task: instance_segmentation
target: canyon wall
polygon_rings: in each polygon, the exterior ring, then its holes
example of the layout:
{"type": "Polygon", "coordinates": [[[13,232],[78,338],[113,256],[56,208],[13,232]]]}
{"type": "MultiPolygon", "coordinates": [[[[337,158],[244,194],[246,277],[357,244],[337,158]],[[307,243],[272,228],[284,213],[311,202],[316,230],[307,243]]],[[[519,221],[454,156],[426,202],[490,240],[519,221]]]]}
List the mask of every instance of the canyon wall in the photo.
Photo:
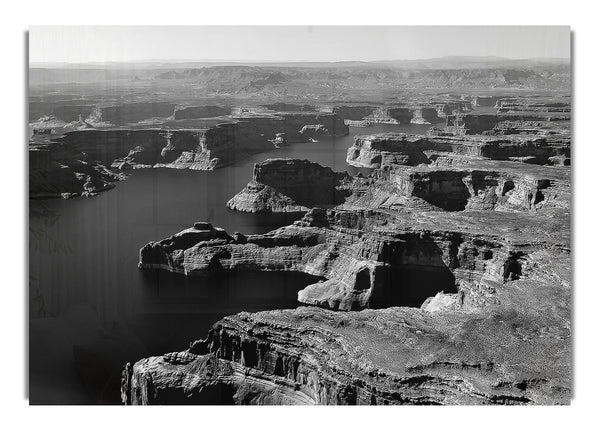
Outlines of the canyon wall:
{"type": "Polygon", "coordinates": [[[553,164],[556,156],[563,156],[570,159],[570,137],[563,135],[542,136],[536,135],[517,135],[501,137],[479,136],[471,138],[467,136],[425,136],[400,133],[388,133],[386,134],[364,135],[355,137],[353,146],[348,149],[347,162],[352,166],[371,168],[383,168],[401,165],[407,165],[414,166],[422,163],[427,164],[436,156],[443,155],[481,157],[495,160],[514,160],[537,164],[553,164]]]}
{"type": "MultiPolygon", "coordinates": [[[[40,151],[44,153],[32,153],[32,196],[44,196],[42,178],[53,171],[52,195],[60,195],[60,173],[52,166],[42,167],[43,160],[57,158],[64,164],[82,164],[77,160],[88,160],[96,165],[96,171],[89,173],[94,190],[102,190],[114,186],[114,178],[124,178],[106,169],[111,168],[119,172],[124,172],[139,168],[163,167],[181,169],[211,170],[235,162],[246,155],[264,151],[289,142],[305,142],[320,136],[339,136],[348,134],[348,127],[336,114],[311,112],[288,113],[232,117],[231,121],[208,127],[188,127],[170,128],[158,127],[92,128],[86,123],[78,123],[76,127],[71,127],[63,122],[55,130],[65,130],[61,135],[52,128],[36,128],[36,141],[29,144],[31,151],[40,151]]],[[[70,179],[64,176],[65,186],[63,192],[70,195],[76,191],[70,179]]],[[[123,112],[134,110],[136,105],[126,105],[123,112]]],[[[183,115],[200,115],[201,113],[189,112],[183,115]]],[[[108,111],[117,116],[121,111],[108,111]]],[[[140,115],[149,114],[145,110],[140,115]]],[[[78,172],[85,168],[77,167],[78,172]]]]}
{"type": "Polygon", "coordinates": [[[343,183],[349,184],[350,176],[345,173],[335,173],[329,168],[307,160],[287,159],[268,159],[263,162],[255,164],[252,179],[243,190],[227,202],[227,207],[234,210],[249,212],[288,212],[307,211],[309,207],[317,205],[324,206],[332,206],[342,203],[345,196],[349,195],[350,191],[343,183]]]}
{"type": "Polygon", "coordinates": [[[164,256],[164,265],[188,265],[198,271],[251,270],[256,264],[263,270],[287,270],[305,261],[303,270],[321,274],[327,279],[309,286],[299,293],[299,299],[334,309],[353,309],[347,300],[351,295],[356,306],[368,296],[371,307],[405,306],[342,312],[312,307],[228,316],[215,324],[206,338],[191,343],[188,350],[149,358],[124,366],[121,397],[126,404],[453,404],[534,404],[567,403],[570,395],[569,306],[569,217],[555,213],[538,221],[524,214],[499,212],[431,213],[352,212],[312,210],[302,221],[265,235],[228,236],[222,231],[202,223],[159,244],[142,248],[140,265],[154,252],[164,256]],[[426,288],[432,285],[437,289],[447,285],[448,291],[434,294],[426,288]],[[424,269],[430,278],[419,278],[419,269],[424,269]],[[325,302],[323,292],[329,291],[330,303],[325,302]],[[542,235],[546,231],[557,232],[554,236],[542,235]]]}

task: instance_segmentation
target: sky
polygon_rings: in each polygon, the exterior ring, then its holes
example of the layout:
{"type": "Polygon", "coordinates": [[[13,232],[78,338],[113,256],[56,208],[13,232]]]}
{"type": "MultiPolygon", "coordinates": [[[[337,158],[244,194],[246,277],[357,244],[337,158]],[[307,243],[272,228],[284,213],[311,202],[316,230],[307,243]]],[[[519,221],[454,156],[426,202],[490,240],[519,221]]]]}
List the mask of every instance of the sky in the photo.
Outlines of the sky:
{"type": "Polygon", "coordinates": [[[336,26],[268,26],[194,27],[178,26],[118,27],[36,26],[29,29],[29,63],[75,63],[120,62],[159,60],[267,62],[272,61],[359,61],[424,59],[448,56],[499,56],[513,59],[536,58],[570,58],[570,30],[568,26],[455,26],[442,27],[336,26]]]}

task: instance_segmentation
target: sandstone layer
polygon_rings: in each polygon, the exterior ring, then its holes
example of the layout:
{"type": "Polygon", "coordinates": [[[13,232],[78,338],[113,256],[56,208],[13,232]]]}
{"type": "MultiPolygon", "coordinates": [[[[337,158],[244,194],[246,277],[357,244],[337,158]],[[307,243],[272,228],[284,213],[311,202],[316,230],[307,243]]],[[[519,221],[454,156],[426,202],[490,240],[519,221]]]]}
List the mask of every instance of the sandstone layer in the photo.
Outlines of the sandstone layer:
{"type": "MultiPolygon", "coordinates": [[[[268,150],[289,143],[307,142],[322,136],[340,136],[348,134],[348,127],[336,114],[316,112],[276,112],[259,115],[239,115],[207,121],[197,120],[188,127],[185,119],[179,121],[166,119],[150,127],[146,124],[123,127],[115,127],[101,123],[106,116],[135,119],[149,115],[147,111],[135,112],[139,105],[123,105],[120,110],[96,109],[96,118],[67,123],[54,117],[43,118],[34,126],[30,143],[31,173],[31,197],[69,196],[75,194],[86,196],[113,187],[116,180],[126,178],[123,174],[133,169],[146,168],[162,168],[212,170],[235,162],[248,155],[268,150]],[[60,165],[52,164],[55,159],[60,165]]],[[[184,108],[175,112],[174,117],[181,116],[188,118],[221,113],[225,108],[214,106],[184,108]]],[[[172,113],[174,105],[163,104],[155,107],[157,114],[172,113]]]]}
{"type": "MultiPolygon", "coordinates": [[[[570,150],[569,124],[559,121],[531,123],[494,116],[466,124],[483,124],[475,135],[460,132],[434,135],[380,134],[357,136],[348,153],[348,163],[373,169],[370,174],[345,178],[343,187],[349,191],[335,208],[311,208],[300,221],[261,235],[230,234],[202,222],[163,241],[149,243],[140,250],[140,269],[167,270],[192,277],[230,271],[263,271],[302,272],[318,278],[298,292],[298,302],[309,307],[225,317],[214,325],[207,337],[191,343],[189,349],[145,359],[124,367],[121,398],[125,404],[515,404],[568,404],[571,395],[570,262],[570,150]],[[518,128],[529,128],[528,133],[517,133],[518,128]]],[[[256,170],[250,185],[230,202],[275,212],[297,201],[283,199],[279,205],[266,205],[257,181],[271,161],[256,170]]],[[[270,189],[279,195],[291,181],[275,177],[270,189]]],[[[475,105],[494,105],[498,100],[480,99],[475,105]]],[[[293,185],[304,184],[307,179],[294,176],[293,185]]],[[[297,169],[307,162],[285,161],[297,169]]]]}
{"type": "Polygon", "coordinates": [[[332,206],[342,203],[345,196],[349,195],[350,176],[345,173],[337,173],[328,168],[307,160],[287,159],[269,159],[263,162],[255,164],[252,179],[244,189],[227,202],[227,207],[233,210],[249,212],[290,212],[307,211],[309,207],[318,206],[332,206]]]}
{"type": "MultiPolygon", "coordinates": [[[[388,241],[379,251],[405,261],[395,263],[403,266],[435,265],[453,268],[459,287],[457,293],[440,293],[425,301],[420,308],[397,307],[341,313],[320,308],[305,308],[230,316],[216,323],[206,339],[191,344],[190,350],[146,359],[125,367],[122,389],[123,401],[128,404],[210,403],[241,404],[544,404],[567,403],[570,395],[569,237],[563,229],[569,218],[543,220],[553,226],[542,227],[526,217],[494,212],[471,212],[457,217],[416,216],[408,222],[416,229],[388,241]],[[490,235],[485,223],[502,226],[496,236],[490,235]],[[421,229],[439,224],[435,234],[421,229]],[[543,231],[560,233],[552,237],[544,236],[543,231]],[[393,246],[400,249],[400,253],[388,253],[393,246]],[[456,234],[461,229],[471,234],[456,234]],[[445,232],[451,225],[454,233],[445,232]]],[[[204,241],[214,243],[225,235],[221,230],[208,234],[205,224],[198,232],[186,233],[203,236],[204,241]]],[[[268,245],[271,263],[279,262],[286,245],[268,245]]],[[[413,276],[402,279],[397,273],[393,278],[398,284],[386,287],[401,292],[413,276]]],[[[366,260],[367,243],[375,241],[371,234],[358,248],[356,254],[366,260]]],[[[232,259],[243,259],[234,241],[229,240],[232,259]]],[[[250,259],[253,263],[270,261],[264,250],[250,259]]],[[[272,238],[248,237],[248,244],[273,242],[272,238]]],[[[375,231],[384,228],[396,233],[397,228],[381,223],[375,231]]],[[[295,230],[311,228],[305,219],[295,230]]],[[[297,242],[297,248],[309,251],[309,246],[297,242]]],[[[280,244],[287,237],[282,230],[278,235],[280,244]]],[[[287,266],[293,259],[293,252],[285,256],[287,266]]],[[[425,289],[424,283],[417,283],[416,289],[425,289]]],[[[329,218],[344,215],[328,213],[329,218]]],[[[220,256],[221,264],[229,258],[220,256]]]]}
{"type": "Polygon", "coordinates": [[[355,137],[353,146],[348,149],[347,162],[352,166],[371,168],[387,168],[400,165],[415,166],[419,164],[427,164],[440,155],[456,155],[495,160],[513,160],[539,164],[554,164],[555,158],[570,158],[570,136],[564,135],[511,135],[499,137],[489,136],[431,136],[413,135],[402,133],[388,133],[386,134],[362,135],[355,137]]]}
{"type": "Polygon", "coordinates": [[[93,159],[87,154],[73,149],[67,145],[59,144],[49,145],[43,142],[30,145],[29,158],[29,196],[34,199],[61,198],[69,198],[75,196],[94,196],[100,192],[113,188],[119,180],[123,180],[125,175],[115,173],[93,159]]]}

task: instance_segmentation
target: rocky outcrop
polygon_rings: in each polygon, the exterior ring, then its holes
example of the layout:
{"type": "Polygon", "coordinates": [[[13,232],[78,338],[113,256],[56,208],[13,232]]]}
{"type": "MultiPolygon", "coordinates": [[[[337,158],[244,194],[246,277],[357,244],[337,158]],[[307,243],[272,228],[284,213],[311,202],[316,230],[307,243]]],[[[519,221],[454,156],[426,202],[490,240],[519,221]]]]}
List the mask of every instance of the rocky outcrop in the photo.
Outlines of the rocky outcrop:
{"type": "Polygon", "coordinates": [[[339,118],[332,114],[320,115],[299,113],[280,116],[252,117],[238,117],[236,121],[218,124],[214,127],[181,129],[148,128],[69,131],[57,140],[87,154],[105,165],[123,169],[145,167],[170,167],[184,169],[213,169],[233,162],[245,154],[254,153],[273,148],[273,140],[281,133],[285,133],[285,142],[305,142],[313,135],[325,135],[348,134],[348,129],[339,118]],[[321,120],[325,123],[316,127],[311,125],[313,120],[321,120]]]}
{"type": "Polygon", "coordinates": [[[516,112],[542,112],[549,113],[553,112],[566,113],[571,112],[571,108],[570,103],[558,101],[552,98],[546,100],[538,98],[504,98],[499,100],[496,104],[499,113],[516,112]]]}
{"type": "Polygon", "coordinates": [[[90,115],[98,102],[97,100],[88,98],[83,99],[79,96],[74,96],[64,95],[58,100],[49,100],[43,101],[30,99],[28,107],[28,122],[31,123],[43,117],[49,116],[53,116],[58,119],[67,123],[78,120],[80,116],[84,119],[90,115]]]}
{"type": "MultiPolygon", "coordinates": [[[[221,271],[302,271],[322,278],[299,292],[299,302],[321,306],[229,316],[216,323],[205,339],[191,343],[188,350],[147,358],[123,368],[122,399],[125,404],[567,404],[570,398],[570,244],[568,204],[539,208],[534,218],[530,212],[485,211],[480,208],[457,212],[447,212],[378,205],[371,200],[356,204],[349,211],[312,209],[301,221],[263,235],[230,235],[203,222],[170,238],[144,247],[140,252],[140,269],[158,268],[200,276],[221,271]]],[[[432,171],[432,176],[410,170],[382,173],[388,185],[392,175],[400,175],[412,195],[424,193],[431,199],[445,181],[456,187],[456,173],[472,196],[485,204],[489,190],[502,188],[506,194],[529,185],[498,184],[482,194],[472,192],[495,181],[488,172],[432,171]]],[[[519,172],[516,162],[488,162],[506,176],[519,172]]],[[[463,197],[449,189],[439,195],[447,200],[463,197]]],[[[539,173],[560,169],[520,164],[539,173]]],[[[383,182],[368,184],[371,191],[382,189],[383,182]]],[[[452,166],[453,159],[435,161],[440,166],[452,166]]],[[[568,186],[567,168],[552,181],[562,176],[568,186]]],[[[563,203],[568,203],[568,188],[562,196],[563,203]]],[[[356,181],[376,181],[373,175],[356,181]]],[[[513,201],[522,206],[519,191],[513,201]]],[[[537,188],[546,191],[540,180],[537,188]]]]}
{"type": "Polygon", "coordinates": [[[365,135],[355,137],[353,146],[348,149],[347,161],[350,165],[369,168],[383,168],[401,165],[415,166],[422,163],[429,164],[434,156],[452,154],[480,158],[487,158],[495,160],[515,160],[538,164],[553,164],[551,158],[555,156],[561,156],[570,157],[570,137],[563,135],[546,136],[532,135],[518,135],[502,137],[484,136],[473,137],[465,136],[426,136],[397,133],[365,135]]]}
{"type": "Polygon", "coordinates": [[[380,123],[387,124],[430,124],[439,121],[441,116],[445,116],[446,103],[430,106],[421,106],[417,105],[413,106],[389,106],[383,107],[375,105],[349,105],[333,106],[332,111],[342,117],[348,125],[363,127],[372,124],[380,123]]]}
{"type": "Polygon", "coordinates": [[[497,96],[474,96],[471,101],[472,106],[473,108],[480,107],[494,107],[499,100],[501,98],[497,96]]]}
{"type": "Polygon", "coordinates": [[[105,123],[119,126],[138,122],[152,118],[166,118],[172,115],[176,106],[175,104],[166,102],[139,102],[135,103],[131,103],[108,106],[97,106],[88,118],[88,122],[104,124],[105,123]]]}
{"type": "Polygon", "coordinates": [[[466,114],[462,115],[448,115],[446,118],[446,126],[444,130],[446,133],[454,135],[467,135],[480,134],[486,131],[493,129],[499,121],[497,115],[479,114],[466,114]]]}
{"type": "Polygon", "coordinates": [[[249,212],[290,212],[307,211],[310,206],[332,206],[342,203],[345,196],[350,194],[348,187],[351,178],[345,173],[335,173],[329,168],[307,160],[289,159],[269,159],[263,162],[255,164],[252,179],[243,190],[227,202],[227,207],[233,210],[249,212]]]}
{"type": "MultiPolygon", "coordinates": [[[[312,209],[302,220],[264,235],[250,235],[242,238],[230,237],[218,229],[190,229],[163,241],[150,243],[141,249],[139,268],[144,269],[163,269],[192,276],[221,271],[295,271],[323,277],[323,281],[308,286],[298,294],[299,302],[346,310],[378,305],[421,305],[425,299],[437,293],[436,289],[453,292],[462,284],[471,285],[485,278],[497,283],[503,281],[502,268],[510,254],[527,242],[524,235],[533,243],[539,242],[541,237],[536,237],[536,231],[546,226],[538,226],[526,217],[518,217],[513,213],[482,211],[458,213],[427,212],[426,223],[413,224],[415,219],[422,216],[395,208],[393,213],[382,208],[373,212],[354,209],[349,211],[312,209]],[[511,229],[517,224],[521,225],[517,232],[501,238],[486,234],[483,220],[494,221],[495,226],[505,225],[511,229]],[[481,231],[470,226],[482,223],[481,231]],[[395,286],[391,280],[404,280],[395,286]]],[[[554,212],[552,222],[567,226],[568,220],[554,212]]]]}
{"type": "Polygon", "coordinates": [[[87,154],[74,150],[65,144],[54,144],[50,147],[47,143],[30,145],[29,156],[29,197],[35,199],[58,198],[69,198],[75,196],[94,196],[100,192],[115,187],[115,183],[125,178],[123,176],[112,172],[103,165],[93,160],[87,154]]]}
{"type": "MultiPolygon", "coordinates": [[[[102,123],[106,112],[113,116],[132,119],[124,115],[136,108],[139,104],[131,104],[112,110],[96,109],[96,122],[82,122],[66,123],[53,117],[47,117],[34,125],[35,134],[43,137],[45,151],[64,153],[63,149],[70,151],[72,155],[84,153],[87,158],[107,172],[102,176],[92,175],[90,190],[103,190],[114,185],[108,178],[120,176],[108,171],[106,166],[122,173],[139,168],[158,168],[162,167],[180,169],[211,170],[233,163],[247,155],[265,151],[289,143],[310,141],[322,136],[340,136],[348,134],[348,127],[336,114],[315,112],[300,112],[242,115],[225,122],[203,127],[180,127],[174,121],[167,127],[129,126],[125,128],[116,128],[102,123]]],[[[65,184],[63,193],[73,193],[74,186],[65,184]]],[[[166,110],[168,106],[149,104],[153,108],[166,110]]],[[[58,171],[52,176],[57,179],[56,187],[60,188],[58,171]]],[[[202,115],[192,110],[182,115],[202,115]]],[[[139,115],[145,116],[149,113],[144,108],[139,115]]],[[[48,170],[52,171],[54,167],[48,166],[48,170]]],[[[166,113],[159,110],[154,113],[166,113]]]]}
{"type": "Polygon", "coordinates": [[[541,135],[551,135],[562,134],[567,135],[569,130],[556,125],[556,123],[550,123],[543,121],[535,121],[514,119],[516,120],[505,120],[501,121],[491,130],[484,132],[485,135],[532,135],[536,134],[541,135]]]}
{"type": "Polygon", "coordinates": [[[441,103],[435,103],[435,108],[437,111],[438,117],[442,117],[454,114],[454,115],[466,112],[472,109],[471,103],[463,100],[454,100],[441,103]]]}
{"type": "MultiPolygon", "coordinates": [[[[541,208],[568,208],[570,189],[569,185],[570,177],[568,169],[559,170],[541,167],[521,168],[510,162],[493,165],[488,163],[472,161],[461,168],[453,165],[454,159],[448,160],[436,160],[432,166],[392,170],[384,179],[393,186],[387,202],[379,204],[385,206],[403,205],[419,208],[441,209],[447,211],[480,210],[513,211],[535,211],[541,208]]],[[[385,184],[381,189],[389,188],[390,184],[385,184]]]]}
{"type": "Polygon", "coordinates": [[[301,128],[299,133],[304,136],[306,136],[309,140],[321,136],[325,136],[329,135],[329,131],[324,125],[320,124],[315,124],[313,125],[305,125],[301,128]]]}
{"type": "Polygon", "coordinates": [[[368,120],[374,123],[391,124],[410,124],[413,117],[413,111],[408,107],[378,107],[372,114],[367,117],[368,120]]]}
{"type": "MultiPolygon", "coordinates": [[[[205,339],[191,343],[188,350],[145,359],[125,366],[122,381],[122,399],[125,404],[503,404],[567,404],[570,398],[570,271],[566,236],[546,245],[529,233],[520,216],[512,221],[520,232],[510,233],[506,240],[523,247],[520,253],[505,254],[488,235],[477,235],[467,243],[451,242],[459,248],[456,257],[473,261],[464,268],[497,268],[499,273],[478,283],[460,283],[459,294],[439,294],[425,302],[421,309],[401,307],[340,313],[312,307],[229,316],[216,323],[205,339]],[[494,264],[496,252],[504,256],[494,264]],[[512,275],[502,282],[507,271],[512,275]]],[[[420,253],[406,244],[404,251],[412,250],[413,259],[419,259],[420,253]]],[[[512,217],[506,217],[507,227],[512,217]]]]}
{"type": "Polygon", "coordinates": [[[336,114],[322,113],[315,113],[299,112],[297,113],[286,113],[280,114],[284,121],[284,128],[283,132],[285,132],[288,140],[304,142],[309,138],[315,136],[345,136],[349,134],[348,126],[344,124],[343,119],[336,114]]]}
{"type": "Polygon", "coordinates": [[[438,110],[433,107],[418,107],[413,109],[413,118],[411,119],[411,123],[416,124],[430,124],[439,121],[440,119],[438,116],[438,110]]]}
{"type": "Polygon", "coordinates": [[[359,120],[363,120],[367,117],[373,114],[378,107],[374,105],[343,105],[339,106],[335,106],[331,110],[345,120],[351,120],[355,121],[359,120]]]}
{"type": "MultiPolygon", "coordinates": [[[[140,251],[141,270],[159,269],[195,276],[234,271],[298,272],[314,276],[298,294],[298,302],[312,307],[228,316],[215,324],[206,338],[191,343],[188,350],[147,358],[124,367],[121,399],[127,404],[485,404],[568,404],[570,397],[570,168],[562,166],[570,156],[570,136],[553,126],[550,134],[533,129],[534,134],[429,136],[398,134],[358,135],[348,153],[348,163],[374,169],[369,175],[343,179],[351,191],[335,209],[313,208],[295,223],[261,235],[230,234],[201,223],[172,237],[145,245],[140,251]]],[[[305,184],[298,180],[298,161],[291,162],[292,168],[280,161],[257,173],[241,195],[240,205],[285,208],[300,202],[281,191],[288,185],[305,184]]]]}
{"type": "Polygon", "coordinates": [[[263,113],[244,113],[232,116],[232,118],[239,122],[240,132],[243,135],[248,135],[255,140],[260,136],[274,136],[278,133],[285,133],[286,139],[289,143],[298,142],[306,142],[311,138],[315,136],[343,136],[348,135],[349,131],[348,126],[344,124],[343,120],[335,114],[329,113],[297,111],[299,112],[263,113]]]}

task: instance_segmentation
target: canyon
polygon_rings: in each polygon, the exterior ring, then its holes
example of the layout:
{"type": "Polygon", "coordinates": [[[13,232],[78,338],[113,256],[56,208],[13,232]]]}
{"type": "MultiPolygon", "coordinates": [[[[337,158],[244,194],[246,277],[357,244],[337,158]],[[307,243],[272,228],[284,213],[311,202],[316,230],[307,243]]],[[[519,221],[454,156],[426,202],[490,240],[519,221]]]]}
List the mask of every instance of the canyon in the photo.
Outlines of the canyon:
{"type": "MultiPolygon", "coordinates": [[[[232,210],[252,212],[303,212],[302,219],[264,234],[229,233],[204,222],[141,248],[138,267],[143,271],[161,270],[198,278],[221,273],[279,272],[304,273],[317,278],[298,292],[298,309],[232,315],[217,322],[205,338],[191,342],[188,349],[127,364],[123,371],[122,401],[127,404],[197,403],[256,404],[564,404],[570,398],[570,265],[570,137],[563,122],[528,134],[495,134],[497,125],[504,119],[474,116],[477,131],[420,134],[390,133],[356,136],[347,154],[347,163],[370,169],[370,173],[351,176],[300,159],[270,159],[255,165],[251,182],[226,204],[232,210]],[[543,349],[551,365],[542,367],[538,349],[543,349]]],[[[477,104],[495,105],[498,100],[477,99],[477,104]]]]}
{"type": "MultiPolygon", "coordinates": [[[[268,66],[208,66],[122,72],[109,93],[97,82],[75,82],[74,71],[33,71],[30,100],[29,195],[43,235],[33,230],[33,241],[60,251],[53,239],[77,217],[68,215],[53,228],[53,216],[74,206],[96,228],[91,235],[76,233],[71,256],[66,245],[65,269],[76,256],[87,263],[81,275],[62,275],[70,295],[94,276],[116,290],[88,293],[115,314],[128,313],[132,326],[114,324],[102,343],[115,343],[121,353],[98,365],[107,346],[76,345],[65,350],[89,388],[103,371],[110,380],[110,401],[125,404],[331,404],[360,405],[569,404],[571,397],[571,109],[569,69],[562,65],[520,64],[501,68],[400,69],[390,65],[268,66]],[[96,243],[104,266],[101,271],[78,246],[96,243]],[[135,328],[120,342],[110,339],[125,328],[135,328]],[[106,240],[109,248],[125,244],[126,256],[97,243],[106,240]],[[122,260],[122,275],[107,267],[122,260]],[[192,317],[202,309],[208,323],[192,317]],[[117,194],[131,183],[129,195],[117,194]],[[131,219],[119,226],[121,213],[131,219]],[[212,188],[225,195],[215,200],[212,188]],[[102,198],[108,208],[93,205],[102,198]]],[[[42,318],[50,321],[68,302],[42,288],[49,282],[38,254],[33,261],[42,318]]]]}

